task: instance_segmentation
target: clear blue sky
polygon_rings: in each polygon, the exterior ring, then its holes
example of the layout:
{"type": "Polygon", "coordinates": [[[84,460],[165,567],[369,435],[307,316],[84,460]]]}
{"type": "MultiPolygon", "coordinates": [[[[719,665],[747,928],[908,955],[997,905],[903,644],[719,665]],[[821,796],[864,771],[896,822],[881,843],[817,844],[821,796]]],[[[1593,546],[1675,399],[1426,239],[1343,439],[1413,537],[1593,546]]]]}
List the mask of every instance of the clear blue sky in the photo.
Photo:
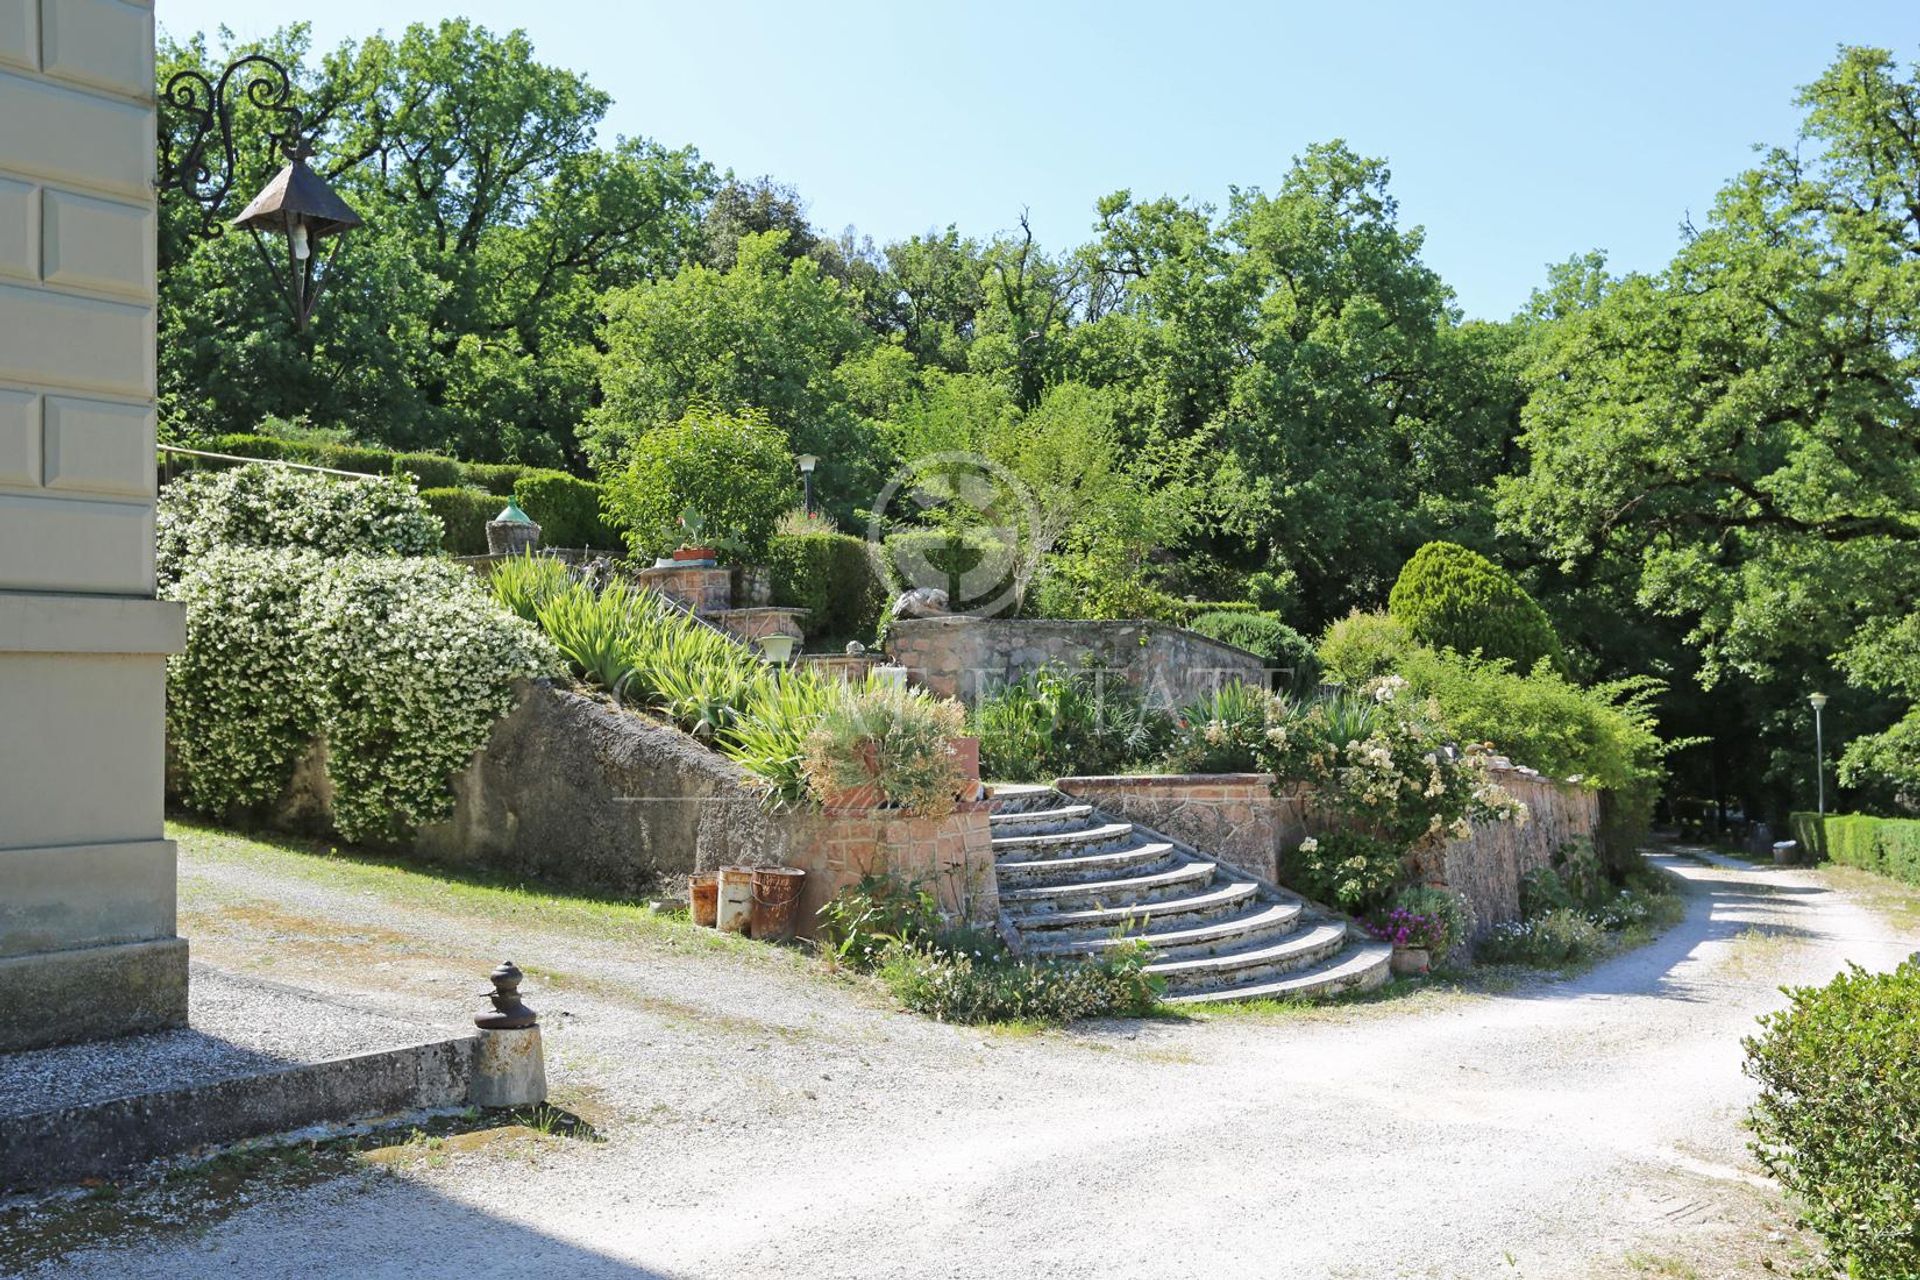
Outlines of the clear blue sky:
{"type": "Polygon", "coordinates": [[[178,37],[225,23],[244,39],[311,12],[316,47],[460,13],[496,30],[525,27],[544,61],[578,70],[615,98],[607,130],[696,146],[709,161],[749,177],[768,172],[800,189],[817,224],[833,233],[850,224],[881,242],[951,222],[980,237],[1011,227],[1024,207],[1043,242],[1058,248],[1087,238],[1096,197],[1119,188],[1222,202],[1230,185],[1277,187],[1291,157],[1312,141],[1343,137],[1360,153],[1388,158],[1404,221],[1427,227],[1427,259],[1455,289],[1469,316],[1505,317],[1522,304],[1549,262],[1600,247],[1618,269],[1659,267],[1672,253],[1683,216],[1703,213],[1721,183],[1749,162],[1752,143],[1790,143],[1797,121],[1791,98],[1847,42],[1891,47],[1904,63],[1920,60],[1918,0],[1784,0],[1750,4],[1678,0],[1620,3],[1047,3],[935,4],[917,0],[814,4],[631,0],[334,0],[310,6],[263,5],[257,0],[157,0],[160,24],[178,37]]]}

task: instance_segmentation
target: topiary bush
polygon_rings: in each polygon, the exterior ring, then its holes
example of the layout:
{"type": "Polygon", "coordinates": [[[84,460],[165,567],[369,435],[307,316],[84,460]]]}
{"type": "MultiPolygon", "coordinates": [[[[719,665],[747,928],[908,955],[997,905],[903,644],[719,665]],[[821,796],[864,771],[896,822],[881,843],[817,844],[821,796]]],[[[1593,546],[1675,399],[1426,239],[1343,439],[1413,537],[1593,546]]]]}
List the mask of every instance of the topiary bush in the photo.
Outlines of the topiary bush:
{"type": "Polygon", "coordinates": [[[513,485],[512,498],[542,528],[541,541],[546,546],[581,549],[618,550],[622,544],[619,534],[603,516],[606,487],[558,471],[528,471],[513,485]]]}
{"type": "Polygon", "coordinates": [[[1415,642],[1511,662],[1519,671],[1531,671],[1542,659],[1563,670],[1564,660],[1558,638],[1545,612],[1505,570],[1478,553],[1452,543],[1432,542],[1419,549],[1405,564],[1389,596],[1388,613],[1404,625],[1415,642]]]}
{"type": "Polygon", "coordinates": [[[418,495],[439,519],[443,528],[440,547],[451,555],[462,556],[484,555],[489,551],[485,527],[505,506],[504,499],[467,487],[426,489],[418,495]]]}
{"type": "Polygon", "coordinates": [[[156,516],[157,575],[162,584],[171,582],[214,547],[304,547],[325,555],[362,554],[422,555],[432,553],[440,543],[441,527],[428,503],[406,481],[391,479],[353,480],[252,463],[218,473],[194,473],[179,477],[160,492],[156,516]]]}
{"type": "Polygon", "coordinates": [[[1286,673],[1289,683],[1296,689],[1308,688],[1319,681],[1320,662],[1311,643],[1273,613],[1216,611],[1197,614],[1185,625],[1193,631],[1249,651],[1259,656],[1268,667],[1286,673]]]}
{"type": "Polygon", "coordinates": [[[810,610],[804,626],[809,638],[823,636],[846,639],[870,637],[889,600],[886,586],[868,543],[858,538],[831,532],[775,535],[769,543],[765,560],[771,571],[774,604],[810,610]]]}
{"type": "Polygon", "coordinates": [[[634,443],[626,469],[607,479],[607,510],[636,556],[662,555],[699,536],[712,546],[722,539],[751,561],[762,556],[779,520],[792,504],[796,473],[784,431],[757,409],[731,413],[697,406],[676,424],[649,431],[634,443]],[[700,534],[683,533],[682,515],[691,515],[704,526],[700,534]]]}
{"type": "Polygon", "coordinates": [[[324,743],[333,830],[348,840],[394,840],[452,810],[446,783],[484,742],[494,722],[511,706],[514,681],[558,669],[553,648],[535,628],[498,607],[470,572],[438,560],[357,554],[329,557],[305,548],[222,547],[199,558],[164,594],[185,604],[187,645],[168,660],[168,730],[182,799],[194,809],[222,818],[263,817],[283,798],[297,763],[316,742],[324,743]]]}
{"type": "Polygon", "coordinates": [[[1758,1160],[1798,1200],[1805,1221],[1823,1238],[1836,1271],[1859,1277],[1920,1276],[1920,965],[1910,959],[1892,973],[1870,973],[1855,965],[1825,986],[1790,989],[1788,1008],[1760,1018],[1761,1033],[1744,1041],[1746,1074],[1759,1083],[1760,1093],[1749,1115],[1758,1160]]]}

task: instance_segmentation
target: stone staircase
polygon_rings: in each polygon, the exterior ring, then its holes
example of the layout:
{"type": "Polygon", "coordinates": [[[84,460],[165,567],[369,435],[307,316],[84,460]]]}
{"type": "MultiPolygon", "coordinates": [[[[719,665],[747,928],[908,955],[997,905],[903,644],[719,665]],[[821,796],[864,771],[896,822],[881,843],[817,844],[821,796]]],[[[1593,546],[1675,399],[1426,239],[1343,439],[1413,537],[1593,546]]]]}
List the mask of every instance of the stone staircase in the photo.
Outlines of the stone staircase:
{"type": "Polygon", "coordinates": [[[1317,999],[1378,986],[1388,977],[1391,948],[1364,938],[1342,917],[1325,915],[1299,899],[1143,828],[1117,820],[1048,786],[995,785],[990,819],[1002,916],[1024,956],[1083,959],[1135,938],[1153,948],[1148,971],[1165,979],[1167,1002],[1179,1004],[1252,999],[1317,999]]]}

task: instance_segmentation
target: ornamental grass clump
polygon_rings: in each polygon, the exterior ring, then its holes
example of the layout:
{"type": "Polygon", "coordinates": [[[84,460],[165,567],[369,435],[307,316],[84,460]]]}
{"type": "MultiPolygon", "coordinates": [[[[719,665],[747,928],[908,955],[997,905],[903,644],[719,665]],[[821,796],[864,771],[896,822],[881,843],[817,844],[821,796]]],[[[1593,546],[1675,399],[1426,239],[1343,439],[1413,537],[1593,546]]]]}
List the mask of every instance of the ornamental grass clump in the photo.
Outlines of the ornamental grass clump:
{"type": "Polygon", "coordinates": [[[803,768],[815,797],[827,803],[872,789],[881,801],[914,816],[939,817],[951,812],[963,778],[951,741],[965,730],[965,714],[958,702],[894,685],[875,682],[849,697],[830,704],[807,739],[803,768]]]}

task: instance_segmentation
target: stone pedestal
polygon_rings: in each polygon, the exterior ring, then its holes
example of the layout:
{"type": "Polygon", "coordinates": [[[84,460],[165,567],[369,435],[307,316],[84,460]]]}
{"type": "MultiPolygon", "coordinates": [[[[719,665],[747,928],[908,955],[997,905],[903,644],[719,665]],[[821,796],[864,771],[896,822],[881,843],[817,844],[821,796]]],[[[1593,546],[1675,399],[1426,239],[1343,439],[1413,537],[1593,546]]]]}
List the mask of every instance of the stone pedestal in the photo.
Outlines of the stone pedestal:
{"type": "Polygon", "coordinates": [[[703,615],[728,609],[731,604],[732,575],[730,570],[710,564],[702,565],[662,565],[640,570],[636,576],[640,586],[653,590],[695,612],[703,615]]]}
{"type": "Polygon", "coordinates": [[[546,1101],[547,1093],[540,1028],[536,1026],[518,1030],[479,1030],[476,1035],[469,1102],[476,1107],[501,1108],[528,1106],[546,1101]]]}

